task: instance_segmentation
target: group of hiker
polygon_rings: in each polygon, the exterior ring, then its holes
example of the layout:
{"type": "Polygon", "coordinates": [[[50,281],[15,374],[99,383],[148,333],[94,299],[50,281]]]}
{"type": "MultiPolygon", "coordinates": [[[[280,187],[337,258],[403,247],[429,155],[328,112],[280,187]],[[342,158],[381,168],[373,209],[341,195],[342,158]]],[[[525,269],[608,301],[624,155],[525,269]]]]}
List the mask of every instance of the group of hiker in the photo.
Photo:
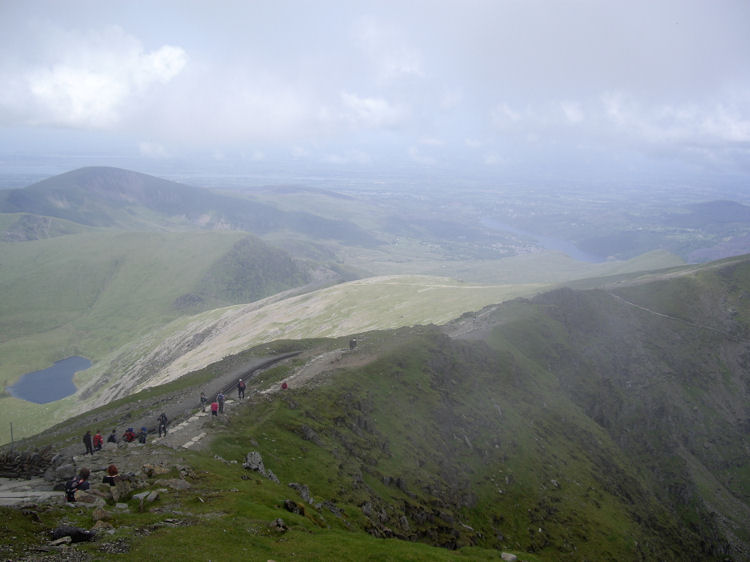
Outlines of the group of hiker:
{"type": "MultiPolygon", "coordinates": [[[[103,448],[104,441],[100,429],[92,436],[90,430],[87,430],[83,437],[83,441],[86,450],[85,454],[92,454],[99,451],[103,448]]],[[[137,433],[133,427],[128,427],[121,437],[122,442],[131,443],[137,441],[141,443],[146,443],[148,434],[148,428],[144,425],[137,433]]],[[[165,436],[167,432],[168,418],[163,411],[157,419],[159,437],[165,436]]],[[[106,441],[115,444],[119,442],[116,429],[113,428],[106,441]]]]}
{"type": "MultiPolygon", "coordinates": [[[[209,406],[210,411],[212,416],[218,416],[219,413],[223,413],[226,397],[222,391],[219,391],[214,399],[209,406]]],[[[240,377],[237,384],[238,399],[243,400],[245,396],[246,384],[240,377]]],[[[205,392],[201,391],[200,397],[201,411],[204,412],[208,403],[208,399],[206,396],[205,392]]]]}
{"type": "MultiPolygon", "coordinates": [[[[209,406],[212,416],[216,416],[224,411],[224,404],[226,399],[224,394],[220,391],[216,396],[215,400],[209,406]]],[[[208,400],[204,392],[201,392],[200,398],[201,406],[201,411],[204,412],[207,404],[208,400]]]]}
{"type": "MultiPolygon", "coordinates": [[[[100,429],[92,436],[90,430],[87,430],[83,437],[83,442],[86,449],[85,454],[92,454],[102,449],[104,442],[100,429]]],[[[131,443],[137,441],[145,444],[147,440],[148,430],[144,425],[140,430],[140,432],[136,432],[133,427],[128,427],[121,437],[122,442],[131,443]]],[[[209,406],[212,416],[218,416],[218,414],[223,413],[226,399],[224,394],[221,390],[216,396],[209,406]]],[[[168,418],[163,411],[157,419],[158,432],[159,437],[166,436],[167,432],[168,418]]],[[[246,384],[241,377],[236,386],[239,400],[243,400],[245,396],[246,384]]],[[[117,436],[116,429],[112,429],[111,434],[107,437],[107,442],[116,443],[120,442],[117,436]]],[[[204,412],[208,402],[205,392],[201,392],[200,397],[201,411],[204,412]]],[[[286,382],[281,386],[286,389],[286,382]]]]}

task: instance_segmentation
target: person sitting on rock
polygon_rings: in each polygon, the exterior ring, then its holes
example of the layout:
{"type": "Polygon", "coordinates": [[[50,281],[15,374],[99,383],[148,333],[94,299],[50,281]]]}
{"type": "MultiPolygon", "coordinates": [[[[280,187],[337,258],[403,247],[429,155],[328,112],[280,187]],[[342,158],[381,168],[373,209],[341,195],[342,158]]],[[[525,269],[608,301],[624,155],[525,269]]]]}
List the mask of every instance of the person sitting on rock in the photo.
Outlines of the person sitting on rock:
{"type": "Polygon", "coordinates": [[[108,484],[111,486],[115,486],[116,482],[119,478],[118,469],[115,464],[110,464],[107,469],[107,474],[102,478],[102,483],[108,484]]]}
{"type": "Polygon", "coordinates": [[[133,429],[134,428],[128,428],[124,434],[123,435],[123,440],[129,443],[133,442],[136,438],[136,435],[133,429]]]}
{"type": "Polygon", "coordinates": [[[117,429],[112,429],[112,431],[107,440],[108,443],[117,443],[116,430],[117,429]]]}
{"type": "Polygon", "coordinates": [[[145,444],[147,439],[147,434],[148,432],[146,426],[142,427],[140,432],[138,435],[138,439],[140,443],[145,444]]]}
{"type": "Polygon", "coordinates": [[[74,477],[67,482],[65,487],[66,499],[69,503],[77,501],[75,495],[78,490],[88,490],[90,487],[88,480],[90,474],[90,470],[86,467],[82,467],[79,472],[78,476],[74,477]]]}

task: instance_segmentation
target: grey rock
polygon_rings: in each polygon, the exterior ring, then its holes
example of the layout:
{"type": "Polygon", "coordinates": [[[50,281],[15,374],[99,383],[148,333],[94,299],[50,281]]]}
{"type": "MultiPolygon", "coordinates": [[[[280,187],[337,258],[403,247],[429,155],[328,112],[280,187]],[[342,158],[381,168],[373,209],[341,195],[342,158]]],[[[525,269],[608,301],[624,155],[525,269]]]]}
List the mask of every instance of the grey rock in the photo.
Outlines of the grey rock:
{"type": "Polygon", "coordinates": [[[308,486],[294,482],[292,482],[287,485],[297,491],[302,499],[309,504],[313,504],[314,502],[309,489],[308,486]]]}
{"type": "Polygon", "coordinates": [[[270,527],[275,530],[282,533],[287,531],[288,527],[285,522],[280,518],[278,518],[271,522],[270,527]]]}
{"type": "Polygon", "coordinates": [[[177,490],[186,490],[191,488],[191,484],[184,479],[180,479],[174,478],[176,479],[165,479],[160,482],[165,485],[169,488],[177,490]]]}
{"type": "Polygon", "coordinates": [[[284,502],[284,508],[289,512],[305,516],[305,511],[304,506],[290,499],[286,499],[284,502]]]}
{"type": "Polygon", "coordinates": [[[75,466],[71,463],[66,463],[59,466],[54,469],[55,479],[62,479],[66,480],[71,478],[76,475],[76,471],[75,466]]]}
{"type": "Polygon", "coordinates": [[[501,554],[501,559],[505,561],[506,562],[517,562],[518,559],[516,555],[511,553],[503,552],[501,554]]]}

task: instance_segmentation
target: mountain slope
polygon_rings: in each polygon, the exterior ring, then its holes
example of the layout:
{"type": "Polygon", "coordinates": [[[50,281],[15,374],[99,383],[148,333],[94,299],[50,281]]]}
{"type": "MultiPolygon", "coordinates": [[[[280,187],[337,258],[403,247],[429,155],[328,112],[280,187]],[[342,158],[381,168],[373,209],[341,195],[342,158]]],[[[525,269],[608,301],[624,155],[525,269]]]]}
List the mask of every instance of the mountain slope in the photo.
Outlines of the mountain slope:
{"type": "Polygon", "coordinates": [[[172,403],[193,403],[200,389],[231,388],[238,375],[249,377],[251,399],[233,407],[229,417],[205,421],[206,451],[189,455],[190,493],[171,496],[149,513],[127,517],[132,554],[169,552],[189,558],[196,556],[185,541],[200,524],[202,545],[225,545],[227,524],[247,530],[224,551],[227,557],[269,559],[306,551],[311,559],[357,560],[372,548],[392,559],[419,559],[388,539],[373,545],[371,537],[405,539],[456,551],[445,559],[485,559],[509,549],[530,560],[746,560],[750,555],[750,444],[748,440],[750,405],[750,258],[739,258],[585,290],[561,289],[492,306],[442,326],[419,326],[357,334],[358,345],[350,350],[347,338],[269,343],[225,359],[162,387],[156,387],[70,421],[38,439],[79,444],[81,430],[95,422],[120,425],[172,403]],[[236,369],[256,356],[293,351],[298,354],[258,373],[236,369]],[[258,451],[279,484],[240,467],[250,450],[258,451]],[[132,527],[165,520],[178,513],[188,530],[162,525],[158,532],[133,537],[132,527]],[[290,525],[282,535],[261,531],[280,516],[290,525]]]}
{"type": "Polygon", "coordinates": [[[126,343],[184,314],[259,298],[306,283],[310,278],[309,268],[291,260],[287,254],[241,232],[145,233],[103,231],[18,243],[0,243],[2,262],[0,271],[0,347],[3,357],[0,373],[5,381],[33,368],[43,368],[68,355],[81,354],[97,359],[126,343]]]}
{"type": "Polygon", "coordinates": [[[201,188],[185,185],[132,171],[105,167],[92,167],[79,169],[52,177],[22,189],[0,191],[0,213],[24,213],[64,219],[81,225],[146,230],[199,228],[244,230],[259,235],[286,230],[319,238],[333,239],[350,244],[374,245],[378,242],[356,226],[345,221],[322,218],[308,213],[281,211],[270,205],[217,193],[201,188]]]}
{"type": "MultiPolygon", "coordinates": [[[[277,461],[271,467],[282,479],[305,478],[315,496],[334,497],[375,536],[400,536],[455,548],[467,545],[524,550],[550,560],[747,559],[750,554],[750,441],[750,372],[746,366],[750,344],[750,261],[734,259],[670,279],[587,291],[558,290],[527,300],[512,301],[460,319],[445,329],[461,339],[449,339],[433,327],[367,334],[353,354],[360,354],[359,366],[331,362],[329,370],[318,368],[319,386],[303,388],[247,413],[252,435],[268,435],[260,450],[277,461]]],[[[229,458],[237,456],[243,441],[228,431],[218,450],[229,458]]],[[[294,384],[294,370],[279,375],[294,384]]]]}

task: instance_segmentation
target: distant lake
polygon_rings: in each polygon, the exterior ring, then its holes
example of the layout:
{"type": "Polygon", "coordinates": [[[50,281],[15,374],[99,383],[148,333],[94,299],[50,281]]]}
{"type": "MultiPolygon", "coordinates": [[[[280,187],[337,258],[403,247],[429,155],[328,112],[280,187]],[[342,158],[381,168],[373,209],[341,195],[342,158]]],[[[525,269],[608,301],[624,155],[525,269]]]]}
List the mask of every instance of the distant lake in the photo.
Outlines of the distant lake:
{"type": "Polygon", "coordinates": [[[89,368],[92,363],[86,357],[74,356],[56,362],[51,367],[41,370],[28,373],[22,376],[18,382],[7,388],[12,396],[28,401],[41,404],[55,401],[75,393],[76,388],[72,381],[75,373],[89,368]]]}
{"type": "Polygon", "coordinates": [[[586,252],[578,248],[570,242],[560,239],[552,237],[539,235],[516,228],[491,218],[485,218],[480,221],[485,226],[497,230],[507,232],[528,238],[533,240],[545,249],[562,253],[578,261],[590,263],[600,263],[606,261],[606,259],[586,252]]]}

